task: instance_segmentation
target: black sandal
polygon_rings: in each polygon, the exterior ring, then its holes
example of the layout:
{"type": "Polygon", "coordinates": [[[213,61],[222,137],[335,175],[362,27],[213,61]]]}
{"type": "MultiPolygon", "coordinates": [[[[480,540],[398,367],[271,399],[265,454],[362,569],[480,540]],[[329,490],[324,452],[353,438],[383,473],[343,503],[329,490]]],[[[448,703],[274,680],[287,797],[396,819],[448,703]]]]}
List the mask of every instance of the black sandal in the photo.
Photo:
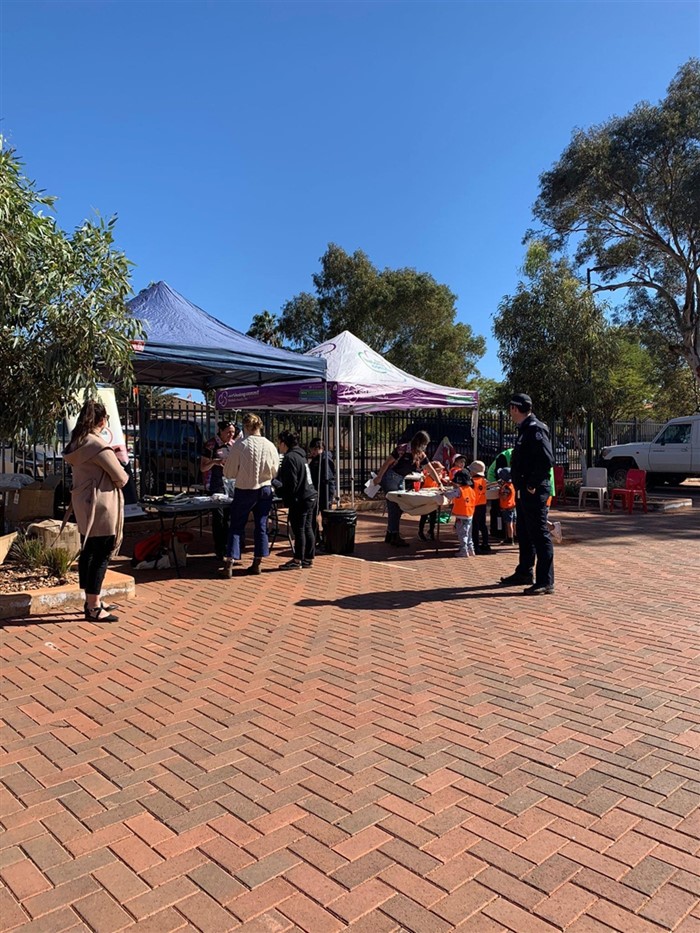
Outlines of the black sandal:
{"type": "MultiPolygon", "coordinates": [[[[110,612],[118,609],[119,607],[115,604],[105,604],[101,602],[100,604],[100,608],[105,611],[110,612]]],[[[87,601],[85,601],[84,606],[84,612],[88,609],[87,601]]]]}
{"type": "Polygon", "coordinates": [[[84,613],[86,621],[99,622],[114,622],[118,621],[118,617],[109,613],[105,616],[100,615],[103,611],[107,611],[106,607],[99,605],[93,609],[90,609],[86,604],[84,608],[84,613]]]}

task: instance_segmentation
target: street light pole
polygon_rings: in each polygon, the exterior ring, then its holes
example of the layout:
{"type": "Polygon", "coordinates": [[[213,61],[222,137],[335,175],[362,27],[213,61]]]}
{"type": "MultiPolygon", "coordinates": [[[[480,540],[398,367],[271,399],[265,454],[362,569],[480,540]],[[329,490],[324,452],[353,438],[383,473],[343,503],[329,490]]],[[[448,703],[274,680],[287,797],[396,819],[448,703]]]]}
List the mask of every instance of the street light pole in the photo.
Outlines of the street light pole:
{"type": "MultiPolygon", "coordinates": [[[[592,467],[593,451],[593,423],[590,402],[587,411],[586,438],[586,458],[587,468],[592,467]]],[[[592,399],[592,329],[589,322],[588,367],[588,384],[590,388],[592,399]]],[[[601,271],[607,267],[604,266],[594,266],[586,269],[586,279],[589,302],[593,301],[592,295],[591,278],[591,273],[601,271]]]]}

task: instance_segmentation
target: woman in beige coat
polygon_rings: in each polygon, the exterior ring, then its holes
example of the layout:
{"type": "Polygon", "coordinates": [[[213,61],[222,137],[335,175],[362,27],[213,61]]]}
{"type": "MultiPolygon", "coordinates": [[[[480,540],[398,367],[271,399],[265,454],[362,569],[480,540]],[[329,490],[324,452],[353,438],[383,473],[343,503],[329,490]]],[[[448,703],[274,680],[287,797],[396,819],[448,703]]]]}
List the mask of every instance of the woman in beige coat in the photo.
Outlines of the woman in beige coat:
{"type": "Polygon", "coordinates": [[[111,622],[119,618],[109,613],[113,606],[105,606],[101,603],[100,594],[110,555],[118,551],[122,540],[123,518],[123,496],[121,490],[128,481],[128,475],[119,463],[115,454],[106,444],[100,435],[109,420],[105,408],[100,402],[89,400],[82,408],[64,456],[72,468],[73,476],[71,506],[81,535],[82,547],[78,565],[80,586],[85,592],[86,601],[84,607],[85,618],[90,621],[111,622]]]}

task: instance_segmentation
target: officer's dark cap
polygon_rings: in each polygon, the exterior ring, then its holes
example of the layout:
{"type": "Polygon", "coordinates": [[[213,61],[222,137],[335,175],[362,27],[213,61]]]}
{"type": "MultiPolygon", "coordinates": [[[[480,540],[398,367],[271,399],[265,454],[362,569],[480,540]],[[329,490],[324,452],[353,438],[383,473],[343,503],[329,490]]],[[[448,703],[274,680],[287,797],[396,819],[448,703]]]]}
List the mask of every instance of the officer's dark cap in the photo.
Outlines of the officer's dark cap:
{"type": "Polygon", "coordinates": [[[509,404],[518,408],[522,412],[524,412],[532,409],[532,400],[529,395],[522,393],[516,393],[511,396],[509,404]]]}

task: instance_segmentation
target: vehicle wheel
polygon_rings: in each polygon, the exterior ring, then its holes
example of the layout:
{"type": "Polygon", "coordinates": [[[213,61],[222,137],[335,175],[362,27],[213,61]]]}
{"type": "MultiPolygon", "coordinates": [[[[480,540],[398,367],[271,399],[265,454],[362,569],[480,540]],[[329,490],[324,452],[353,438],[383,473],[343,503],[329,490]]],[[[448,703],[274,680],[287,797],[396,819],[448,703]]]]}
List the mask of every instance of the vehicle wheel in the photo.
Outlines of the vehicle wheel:
{"type": "Polygon", "coordinates": [[[611,482],[614,488],[623,488],[625,485],[628,469],[627,467],[620,467],[618,466],[608,473],[611,482]]]}

